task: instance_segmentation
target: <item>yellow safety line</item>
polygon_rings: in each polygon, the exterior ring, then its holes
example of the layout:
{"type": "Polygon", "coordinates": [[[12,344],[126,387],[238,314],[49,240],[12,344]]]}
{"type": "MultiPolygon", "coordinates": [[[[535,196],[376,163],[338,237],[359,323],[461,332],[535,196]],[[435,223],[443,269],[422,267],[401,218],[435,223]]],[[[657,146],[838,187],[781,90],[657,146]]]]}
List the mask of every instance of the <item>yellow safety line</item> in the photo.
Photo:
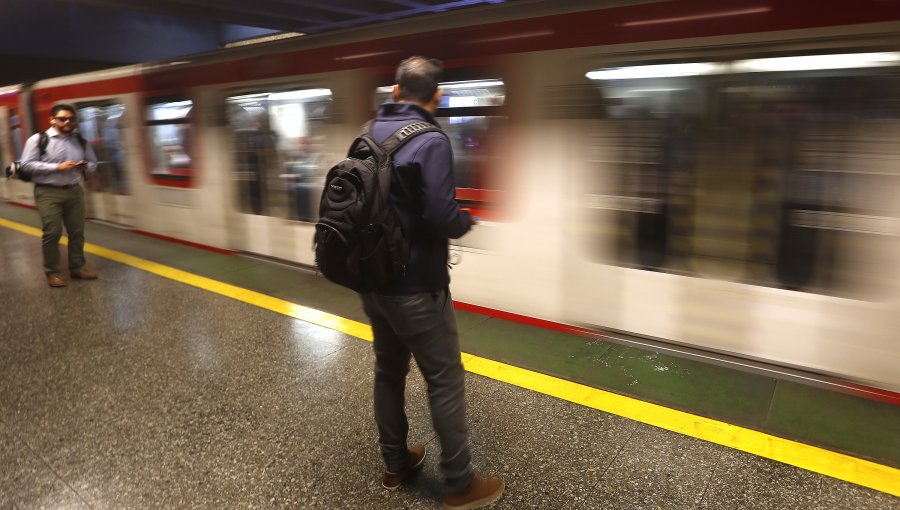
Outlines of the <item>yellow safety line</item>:
{"type": "MultiPolygon", "coordinates": [[[[463,360],[466,370],[476,374],[650,425],[746,452],[900,497],[900,470],[887,466],[715,420],[668,408],[521,368],[463,353],[463,360]]],[[[297,304],[136,257],[114,250],[86,243],[84,251],[170,279],[368,341],[372,341],[372,331],[368,325],[297,304]]],[[[39,237],[42,232],[38,229],[0,218],[0,226],[39,237]]]]}

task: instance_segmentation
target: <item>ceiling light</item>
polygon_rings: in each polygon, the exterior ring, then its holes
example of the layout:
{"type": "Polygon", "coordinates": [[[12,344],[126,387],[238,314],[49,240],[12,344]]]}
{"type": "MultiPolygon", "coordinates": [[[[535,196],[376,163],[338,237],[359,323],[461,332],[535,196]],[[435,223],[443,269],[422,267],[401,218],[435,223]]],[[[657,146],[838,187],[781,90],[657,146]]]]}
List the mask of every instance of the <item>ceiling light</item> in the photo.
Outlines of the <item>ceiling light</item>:
{"type": "Polygon", "coordinates": [[[822,55],[796,56],[743,60],[734,62],[732,68],[734,72],[763,72],[796,71],[880,67],[896,65],[900,64],[900,53],[886,53],[866,53],[822,55]]]}
{"type": "Polygon", "coordinates": [[[593,80],[614,80],[660,78],[692,76],[715,74],[719,74],[725,71],[725,65],[720,63],[679,63],[677,64],[665,64],[623,67],[597,70],[586,73],[586,77],[593,80]]]}
{"type": "Polygon", "coordinates": [[[280,100],[286,101],[309,99],[324,97],[330,97],[332,94],[330,89],[317,88],[319,89],[306,89],[275,93],[269,95],[267,99],[275,101],[280,100]]]}

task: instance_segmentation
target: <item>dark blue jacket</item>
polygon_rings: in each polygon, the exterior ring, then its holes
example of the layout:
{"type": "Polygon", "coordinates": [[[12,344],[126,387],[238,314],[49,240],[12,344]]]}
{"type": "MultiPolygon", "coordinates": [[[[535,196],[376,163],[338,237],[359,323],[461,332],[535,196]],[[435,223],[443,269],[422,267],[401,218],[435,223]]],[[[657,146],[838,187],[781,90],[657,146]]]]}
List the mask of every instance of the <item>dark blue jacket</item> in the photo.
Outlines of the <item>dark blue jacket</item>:
{"type": "MultiPolygon", "coordinates": [[[[404,232],[410,240],[410,259],[405,275],[379,290],[384,294],[395,295],[439,291],[449,285],[448,260],[448,238],[459,238],[472,227],[472,219],[467,212],[461,211],[456,200],[452,149],[448,137],[443,133],[430,132],[418,135],[409,141],[394,154],[395,167],[391,184],[391,201],[400,219],[404,232]]],[[[412,103],[385,103],[381,107],[370,129],[372,138],[381,144],[396,130],[410,123],[422,120],[438,125],[432,115],[422,108],[412,103]]]]}

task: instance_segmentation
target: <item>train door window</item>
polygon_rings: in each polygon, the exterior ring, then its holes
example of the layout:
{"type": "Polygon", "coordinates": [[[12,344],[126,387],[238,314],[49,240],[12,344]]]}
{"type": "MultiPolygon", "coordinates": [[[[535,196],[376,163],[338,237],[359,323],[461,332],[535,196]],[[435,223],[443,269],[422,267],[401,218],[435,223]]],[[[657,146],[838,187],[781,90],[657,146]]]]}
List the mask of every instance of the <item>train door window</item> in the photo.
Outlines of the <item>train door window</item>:
{"type": "Polygon", "coordinates": [[[16,109],[11,109],[9,114],[10,134],[12,142],[13,157],[18,159],[21,155],[23,147],[23,143],[21,119],[16,109]]]}
{"type": "MultiPolygon", "coordinates": [[[[458,201],[486,219],[495,219],[495,204],[499,183],[493,171],[497,164],[496,150],[492,145],[506,121],[504,106],[505,102],[505,86],[503,80],[487,79],[440,83],[443,95],[434,116],[450,139],[454,155],[454,174],[458,201]]],[[[379,87],[376,92],[376,102],[381,103],[390,99],[393,86],[379,87]]]]}
{"type": "Polygon", "coordinates": [[[862,298],[882,293],[889,284],[883,277],[894,265],[885,261],[895,242],[897,218],[894,196],[900,189],[900,174],[895,163],[900,156],[896,141],[900,126],[900,53],[851,53],[828,55],[806,55],[734,61],[733,84],[721,94],[729,116],[741,116],[755,137],[765,136],[756,168],[762,179],[756,186],[754,230],[756,249],[751,253],[757,272],[753,277],[762,283],[802,291],[862,298]]]}
{"type": "Polygon", "coordinates": [[[607,127],[595,142],[599,149],[598,172],[595,182],[589,183],[587,206],[596,225],[600,225],[597,256],[605,260],[611,257],[616,264],[650,270],[690,271],[689,253],[693,250],[693,188],[701,149],[698,142],[702,139],[708,107],[707,92],[701,75],[717,68],[698,63],[607,68],[593,71],[586,75],[598,85],[602,97],[603,113],[607,127]]]}
{"type": "Polygon", "coordinates": [[[326,172],[330,163],[325,141],[327,125],[331,122],[331,89],[307,88],[294,90],[236,95],[226,98],[229,122],[234,138],[235,172],[233,176],[239,211],[246,213],[280,217],[303,221],[317,221],[318,203],[326,172]]]}
{"type": "Polygon", "coordinates": [[[194,148],[192,144],[191,115],[193,104],[191,100],[167,99],[165,100],[154,100],[148,105],[146,126],[148,127],[151,165],[151,174],[155,184],[181,186],[190,185],[194,176],[191,154],[194,148]]]}
{"type": "Polygon", "coordinates": [[[111,102],[81,103],[76,105],[79,121],[79,129],[82,135],[92,146],[98,160],[97,171],[92,179],[91,186],[93,190],[118,194],[130,194],[125,167],[125,152],[122,136],[122,132],[124,121],[125,105],[111,102]]]}
{"type": "Polygon", "coordinates": [[[605,235],[620,246],[616,264],[723,278],[814,293],[859,297],[883,287],[884,259],[896,234],[897,212],[891,197],[900,189],[900,175],[894,163],[900,156],[895,140],[900,128],[900,54],[860,54],[775,57],[672,66],[685,72],[680,75],[661,75],[666,66],[640,66],[599,70],[587,75],[596,81],[604,97],[608,136],[601,143],[609,156],[599,164],[615,177],[587,200],[588,207],[617,213],[617,222],[603,216],[598,222],[616,226],[605,235]]]}

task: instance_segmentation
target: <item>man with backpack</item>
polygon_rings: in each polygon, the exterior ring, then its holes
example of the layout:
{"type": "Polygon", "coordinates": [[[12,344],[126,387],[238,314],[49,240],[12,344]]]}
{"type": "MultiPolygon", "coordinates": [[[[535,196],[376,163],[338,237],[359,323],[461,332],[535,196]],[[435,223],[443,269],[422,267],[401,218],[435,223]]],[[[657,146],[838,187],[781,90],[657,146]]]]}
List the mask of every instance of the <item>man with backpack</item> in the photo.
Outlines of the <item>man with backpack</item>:
{"type": "MultiPolygon", "coordinates": [[[[385,488],[393,490],[422,465],[426,454],[424,445],[407,446],[408,424],[404,406],[405,382],[411,354],[415,359],[427,383],[433,424],[442,448],[440,465],[445,479],[444,507],[450,509],[477,508],[491,504],[502,496],[505,484],[501,478],[480,476],[472,470],[465,413],[464,376],[454,311],[449,289],[448,256],[448,238],[459,238],[471,228],[474,219],[465,211],[460,210],[455,198],[452,149],[448,137],[438,129],[414,135],[394,152],[390,186],[390,202],[396,212],[409,247],[408,259],[400,276],[370,292],[361,293],[364,309],[373,327],[375,356],[374,406],[379,435],[379,444],[386,468],[382,483],[385,488]]],[[[381,144],[404,127],[423,123],[438,127],[434,114],[442,96],[438,86],[442,68],[440,61],[412,57],[401,62],[397,70],[392,102],[383,103],[369,129],[370,138],[381,144]]]]}
{"type": "Polygon", "coordinates": [[[84,241],[85,206],[84,191],[80,185],[85,171],[92,172],[96,170],[97,160],[93,150],[75,130],[77,123],[76,111],[71,105],[60,104],[52,107],[50,120],[51,126],[46,132],[33,135],[27,141],[23,150],[21,161],[22,170],[35,184],[34,192],[36,208],[41,217],[43,262],[48,284],[52,287],[64,287],[66,282],[61,273],[58,247],[64,225],[68,236],[68,268],[72,278],[91,280],[98,278],[96,274],[85,268],[84,241]]]}

